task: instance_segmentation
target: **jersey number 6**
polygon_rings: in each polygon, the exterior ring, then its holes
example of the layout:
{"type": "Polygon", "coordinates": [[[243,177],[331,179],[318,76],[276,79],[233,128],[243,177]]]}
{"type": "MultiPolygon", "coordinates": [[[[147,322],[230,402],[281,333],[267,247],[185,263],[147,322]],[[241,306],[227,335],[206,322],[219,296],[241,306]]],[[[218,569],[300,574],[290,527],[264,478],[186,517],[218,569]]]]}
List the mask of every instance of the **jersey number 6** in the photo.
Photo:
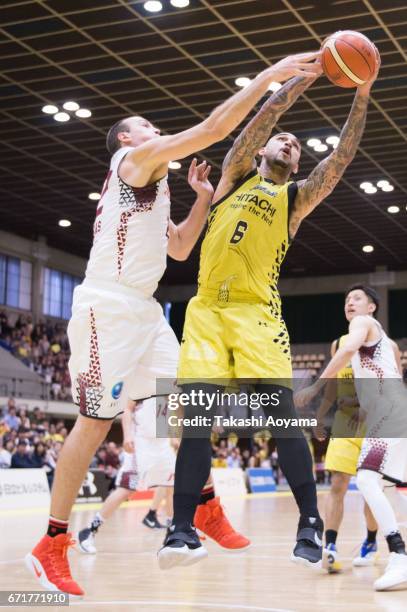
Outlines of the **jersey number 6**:
{"type": "Polygon", "coordinates": [[[235,244],[239,243],[244,236],[244,235],[248,228],[248,223],[244,221],[238,221],[230,242],[230,243],[235,244]]]}

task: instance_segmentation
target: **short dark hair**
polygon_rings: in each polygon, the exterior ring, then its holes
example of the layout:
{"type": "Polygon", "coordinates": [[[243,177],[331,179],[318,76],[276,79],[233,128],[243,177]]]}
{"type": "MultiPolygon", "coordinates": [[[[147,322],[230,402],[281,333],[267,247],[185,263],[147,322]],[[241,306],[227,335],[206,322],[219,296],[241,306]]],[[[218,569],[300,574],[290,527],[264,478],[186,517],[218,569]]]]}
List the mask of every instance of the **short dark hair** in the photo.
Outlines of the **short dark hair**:
{"type": "Polygon", "coordinates": [[[106,141],[106,146],[108,151],[112,156],[120,147],[120,142],[118,139],[118,134],[123,131],[128,131],[130,126],[126,123],[127,119],[121,119],[114,124],[109,130],[107,134],[106,141]]]}
{"type": "Polygon", "coordinates": [[[345,295],[345,300],[349,293],[355,290],[360,290],[364,292],[370,302],[375,304],[376,308],[373,314],[376,316],[378,312],[380,304],[380,299],[378,294],[376,290],[369,286],[362,283],[356,283],[348,288],[345,295]]]}

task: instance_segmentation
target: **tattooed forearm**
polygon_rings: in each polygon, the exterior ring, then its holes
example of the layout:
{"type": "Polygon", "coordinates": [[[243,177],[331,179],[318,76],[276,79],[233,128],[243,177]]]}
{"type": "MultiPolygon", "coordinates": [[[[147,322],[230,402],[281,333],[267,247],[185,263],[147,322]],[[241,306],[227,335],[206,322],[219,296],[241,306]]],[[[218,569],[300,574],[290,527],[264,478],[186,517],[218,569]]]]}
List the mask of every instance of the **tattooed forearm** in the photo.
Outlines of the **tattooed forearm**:
{"type": "Polygon", "coordinates": [[[366,119],[369,97],[358,92],[355,97],[350,113],[341,133],[338,147],[326,158],[319,163],[306,180],[298,183],[299,188],[292,216],[290,220],[290,236],[294,235],[302,219],[306,216],[324,199],[331,193],[343,175],[345,170],[353,159],[355,155],[365,128],[366,119]]]}
{"type": "Polygon", "coordinates": [[[232,147],[224,159],[222,170],[232,176],[237,177],[241,176],[242,170],[249,169],[253,166],[255,157],[259,149],[264,145],[268,138],[272,129],[275,125],[280,117],[315,80],[314,78],[296,77],[287,82],[275,93],[266,101],[255,116],[242,131],[235,141],[232,147]]]}

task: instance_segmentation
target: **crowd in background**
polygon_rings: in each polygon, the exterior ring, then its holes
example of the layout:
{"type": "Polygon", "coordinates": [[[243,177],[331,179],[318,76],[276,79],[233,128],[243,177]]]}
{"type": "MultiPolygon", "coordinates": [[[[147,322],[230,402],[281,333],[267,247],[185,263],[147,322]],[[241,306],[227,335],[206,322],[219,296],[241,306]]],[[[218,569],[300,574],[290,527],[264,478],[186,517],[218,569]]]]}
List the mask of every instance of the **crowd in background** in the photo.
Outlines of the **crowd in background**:
{"type": "MultiPolygon", "coordinates": [[[[29,413],[24,407],[17,405],[14,398],[9,398],[6,406],[0,407],[0,468],[41,468],[46,471],[48,482],[51,487],[58,457],[68,433],[65,420],[48,416],[38,406],[29,413]]],[[[122,458],[122,448],[110,441],[103,444],[98,450],[93,459],[90,467],[103,469],[112,486],[122,458]]]]}
{"type": "MultiPolygon", "coordinates": [[[[38,407],[29,413],[25,407],[17,404],[15,398],[9,398],[6,406],[0,407],[0,468],[43,468],[46,472],[51,487],[58,457],[68,433],[67,423],[63,419],[49,416],[38,407]]],[[[240,449],[238,437],[232,434],[225,439],[214,440],[212,445],[213,467],[229,467],[233,468],[268,467],[272,469],[276,482],[281,482],[282,475],[279,469],[277,454],[270,440],[259,437],[252,441],[246,440],[247,448],[240,449]]],[[[108,439],[100,446],[89,467],[103,470],[110,483],[110,487],[114,487],[114,480],[123,458],[123,450],[121,446],[108,439]]]]}
{"type": "Polygon", "coordinates": [[[12,325],[6,311],[0,311],[0,345],[20,360],[34,372],[38,374],[49,386],[51,399],[71,401],[71,396],[70,385],[71,385],[68,368],[69,352],[69,346],[66,328],[60,323],[54,323],[40,319],[37,325],[33,323],[31,315],[20,315],[12,325]]]}

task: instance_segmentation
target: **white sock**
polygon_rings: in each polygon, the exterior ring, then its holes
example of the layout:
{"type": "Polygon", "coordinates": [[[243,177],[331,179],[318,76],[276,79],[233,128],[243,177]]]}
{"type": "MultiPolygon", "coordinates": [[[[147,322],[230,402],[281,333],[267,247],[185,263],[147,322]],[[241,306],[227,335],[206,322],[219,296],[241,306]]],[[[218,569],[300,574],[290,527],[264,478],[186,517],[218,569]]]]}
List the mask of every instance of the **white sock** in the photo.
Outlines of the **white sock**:
{"type": "Polygon", "coordinates": [[[356,480],[357,485],[369,507],[378,524],[378,525],[385,537],[388,535],[399,531],[397,520],[393,509],[383,490],[383,479],[380,473],[369,470],[360,469],[358,472],[356,480]]]}

